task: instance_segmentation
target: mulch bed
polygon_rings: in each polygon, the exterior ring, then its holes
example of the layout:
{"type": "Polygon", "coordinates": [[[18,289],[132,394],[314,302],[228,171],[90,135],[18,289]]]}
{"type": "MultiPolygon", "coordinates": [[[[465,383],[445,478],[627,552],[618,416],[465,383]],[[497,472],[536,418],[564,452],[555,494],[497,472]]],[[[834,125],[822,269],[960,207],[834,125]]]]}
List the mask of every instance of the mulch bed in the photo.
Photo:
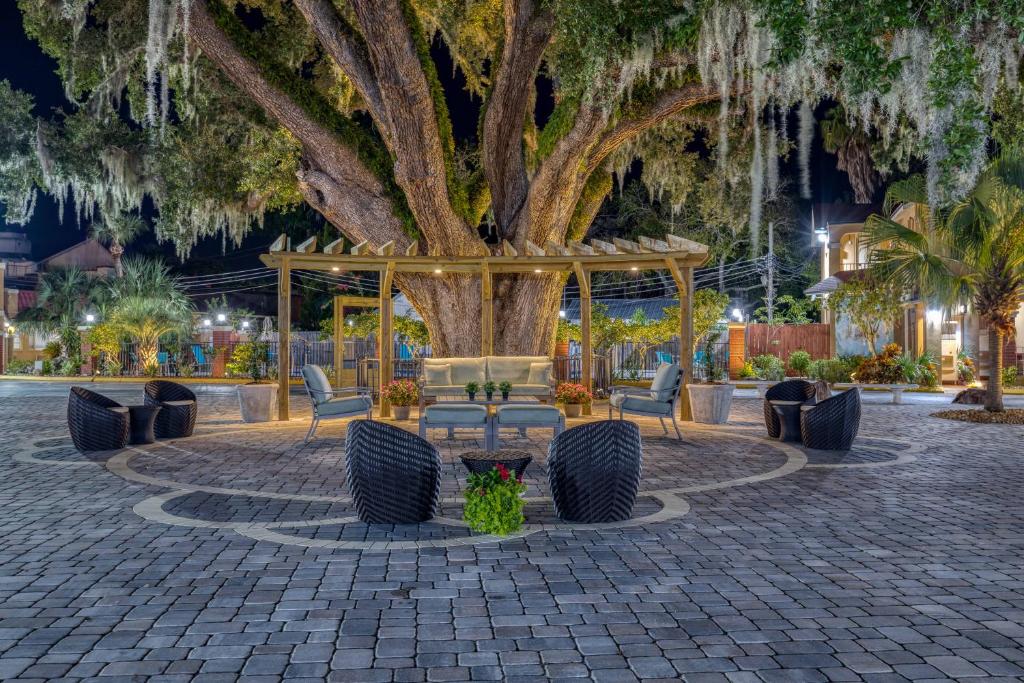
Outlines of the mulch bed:
{"type": "Polygon", "coordinates": [[[964,409],[960,410],[945,410],[934,413],[930,416],[946,419],[977,423],[998,424],[1007,424],[1024,425],[1024,409],[1008,409],[1003,412],[990,412],[980,409],[964,409]]]}

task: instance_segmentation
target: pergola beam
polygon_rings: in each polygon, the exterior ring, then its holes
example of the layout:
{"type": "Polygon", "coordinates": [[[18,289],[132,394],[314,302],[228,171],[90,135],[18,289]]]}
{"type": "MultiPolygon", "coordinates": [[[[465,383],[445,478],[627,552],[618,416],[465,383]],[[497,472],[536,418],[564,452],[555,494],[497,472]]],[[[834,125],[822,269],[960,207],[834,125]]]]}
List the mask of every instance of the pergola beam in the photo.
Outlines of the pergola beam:
{"type": "MultiPolygon", "coordinates": [[[[581,382],[589,391],[593,392],[592,359],[591,318],[592,311],[591,300],[590,273],[583,267],[582,263],[577,261],[572,267],[577,279],[580,295],[581,345],[581,382]]],[[[582,409],[585,415],[590,415],[592,411],[590,404],[585,404],[582,409]]]]}
{"type": "Polygon", "coordinates": [[[278,420],[286,422],[289,418],[290,342],[291,296],[290,268],[289,257],[285,256],[282,260],[278,272],[278,420]]]}
{"type": "Polygon", "coordinates": [[[391,296],[394,272],[394,263],[389,261],[381,274],[379,292],[380,320],[378,344],[379,362],[379,384],[381,392],[380,405],[380,417],[385,418],[391,416],[390,403],[383,398],[383,387],[393,376],[393,302],[391,296]]]}

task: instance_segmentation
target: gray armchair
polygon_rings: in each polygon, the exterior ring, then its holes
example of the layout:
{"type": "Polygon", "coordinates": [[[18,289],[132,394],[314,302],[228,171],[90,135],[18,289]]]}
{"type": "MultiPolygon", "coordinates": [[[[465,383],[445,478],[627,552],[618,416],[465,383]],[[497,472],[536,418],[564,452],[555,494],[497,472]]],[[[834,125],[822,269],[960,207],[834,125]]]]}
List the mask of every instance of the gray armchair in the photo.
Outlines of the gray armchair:
{"type": "Polygon", "coordinates": [[[665,417],[670,417],[678,439],[682,440],[681,432],[676,421],[680,393],[685,374],[678,364],[663,363],[658,367],[649,390],[631,386],[612,386],[609,401],[609,419],[613,419],[613,410],[618,410],[619,420],[623,419],[625,413],[654,417],[658,418],[665,433],[669,433],[664,421],[665,417]]]}
{"type": "Polygon", "coordinates": [[[323,370],[318,365],[306,364],[302,369],[303,382],[311,402],[313,414],[312,423],[303,443],[308,443],[313,437],[320,421],[324,419],[344,418],[362,416],[368,419],[372,419],[372,389],[367,387],[349,387],[333,389],[323,370]]]}

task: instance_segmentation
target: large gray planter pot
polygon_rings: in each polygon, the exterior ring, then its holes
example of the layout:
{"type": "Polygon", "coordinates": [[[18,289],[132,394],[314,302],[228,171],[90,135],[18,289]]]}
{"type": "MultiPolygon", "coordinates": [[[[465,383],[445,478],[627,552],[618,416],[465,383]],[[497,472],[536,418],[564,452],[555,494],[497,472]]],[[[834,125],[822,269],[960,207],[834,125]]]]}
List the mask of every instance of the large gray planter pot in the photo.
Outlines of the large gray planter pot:
{"type": "Polygon", "coordinates": [[[725,424],[729,418],[734,386],[730,384],[690,384],[686,386],[689,396],[693,420],[698,423],[717,424],[725,424]]]}
{"type": "Polygon", "coordinates": [[[247,384],[237,386],[241,414],[243,421],[249,423],[270,421],[274,414],[274,408],[277,403],[278,386],[274,384],[247,384]]]}

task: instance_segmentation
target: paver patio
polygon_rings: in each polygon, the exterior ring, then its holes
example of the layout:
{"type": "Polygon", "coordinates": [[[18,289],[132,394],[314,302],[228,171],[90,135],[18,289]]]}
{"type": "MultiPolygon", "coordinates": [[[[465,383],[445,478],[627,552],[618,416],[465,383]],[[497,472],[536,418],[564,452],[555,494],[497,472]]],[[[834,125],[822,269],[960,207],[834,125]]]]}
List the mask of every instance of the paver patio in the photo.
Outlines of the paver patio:
{"type": "MultiPolygon", "coordinates": [[[[500,543],[470,535],[460,523],[458,452],[484,445],[467,437],[450,443],[433,434],[445,460],[441,516],[426,525],[368,527],[355,520],[344,484],[343,424],[325,423],[310,446],[301,446],[309,415],[299,397],[292,422],[242,426],[231,387],[199,387],[200,419],[195,438],[85,457],[71,449],[64,422],[67,384],[2,382],[0,397],[0,679],[248,680],[427,681],[493,680],[882,681],[961,679],[1020,680],[1024,675],[1024,429],[949,422],[927,417],[937,406],[866,404],[858,446],[846,456],[811,451],[765,439],[758,400],[737,399],[727,427],[685,426],[685,444],[663,436],[656,420],[641,420],[645,459],[640,498],[630,523],[602,526],[568,525],[554,519],[543,478],[544,432],[508,445],[533,452],[525,533],[500,543]]],[[[141,398],[141,385],[103,384],[97,390],[125,403],[141,398]]]]}

